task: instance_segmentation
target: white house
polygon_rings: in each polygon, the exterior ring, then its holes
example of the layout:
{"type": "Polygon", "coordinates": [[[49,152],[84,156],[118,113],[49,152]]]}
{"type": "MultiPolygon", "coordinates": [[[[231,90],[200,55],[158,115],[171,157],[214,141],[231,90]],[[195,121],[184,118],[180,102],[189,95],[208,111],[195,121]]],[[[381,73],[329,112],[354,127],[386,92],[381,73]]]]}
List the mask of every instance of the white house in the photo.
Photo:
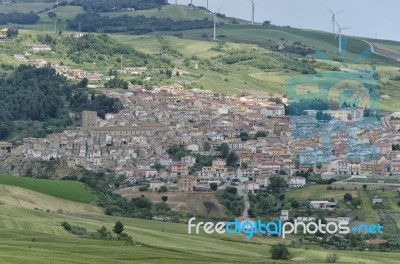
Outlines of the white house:
{"type": "Polygon", "coordinates": [[[245,183],[246,187],[246,189],[250,192],[254,194],[254,193],[258,192],[258,191],[260,188],[260,184],[256,182],[252,181],[249,181],[245,183]]]}
{"type": "Polygon", "coordinates": [[[181,158],[181,162],[187,163],[189,167],[193,166],[196,162],[196,158],[191,156],[186,156],[181,158]]]}
{"type": "Polygon", "coordinates": [[[257,176],[255,180],[258,184],[259,182],[260,187],[265,188],[269,185],[269,177],[265,176],[259,176],[258,178],[257,176]]]}
{"type": "Polygon", "coordinates": [[[289,218],[289,211],[287,210],[281,210],[281,213],[280,220],[285,221],[287,221],[289,218]]]}
{"type": "Polygon", "coordinates": [[[195,144],[192,144],[185,147],[185,149],[189,151],[198,152],[200,149],[199,145],[195,144]]]}
{"type": "Polygon", "coordinates": [[[297,188],[302,187],[306,185],[306,178],[300,177],[290,177],[288,183],[289,187],[292,188],[297,188]]]}
{"type": "Polygon", "coordinates": [[[161,181],[155,180],[151,181],[150,180],[150,185],[149,189],[153,190],[154,191],[160,189],[160,187],[165,185],[165,183],[161,181]]]}

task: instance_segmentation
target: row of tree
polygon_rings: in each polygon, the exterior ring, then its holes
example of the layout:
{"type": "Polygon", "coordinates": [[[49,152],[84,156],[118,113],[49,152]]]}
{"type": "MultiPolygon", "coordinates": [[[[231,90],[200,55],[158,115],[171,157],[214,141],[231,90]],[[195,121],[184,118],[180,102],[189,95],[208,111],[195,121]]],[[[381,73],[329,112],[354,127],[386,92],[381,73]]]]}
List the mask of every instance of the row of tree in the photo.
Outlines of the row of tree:
{"type": "Polygon", "coordinates": [[[177,31],[208,28],[213,28],[213,22],[205,18],[201,20],[195,20],[175,21],[169,18],[162,18],[139,16],[134,16],[124,15],[116,17],[101,16],[100,13],[88,12],[86,13],[77,15],[75,19],[68,21],[68,28],[75,31],[79,29],[79,25],[81,26],[81,30],[87,32],[112,33],[119,33],[123,32],[133,34],[146,34],[155,31],[177,31]]]}
{"type": "Polygon", "coordinates": [[[5,25],[10,23],[19,24],[33,24],[37,22],[40,18],[38,15],[33,12],[27,13],[11,12],[13,13],[0,13],[0,25],[5,25]]]}
{"type": "Polygon", "coordinates": [[[129,8],[132,8],[136,10],[141,10],[154,8],[161,7],[164,5],[168,4],[168,0],[115,0],[111,1],[107,0],[75,0],[70,3],[72,5],[82,6],[86,11],[107,12],[113,12],[118,11],[129,8]]]}

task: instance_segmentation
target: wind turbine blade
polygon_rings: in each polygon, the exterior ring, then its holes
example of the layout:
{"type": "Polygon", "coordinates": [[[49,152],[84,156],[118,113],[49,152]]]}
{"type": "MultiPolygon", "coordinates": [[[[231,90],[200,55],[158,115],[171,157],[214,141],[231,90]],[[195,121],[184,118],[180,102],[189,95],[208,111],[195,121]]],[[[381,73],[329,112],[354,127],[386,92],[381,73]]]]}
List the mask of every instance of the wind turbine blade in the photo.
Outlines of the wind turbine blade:
{"type": "Polygon", "coordinates": [[[343,10],[338,12],[335,14],[339,14],[345,11],[343,10]]]}
{"type": "Polygon", "coordinates": [[[327,7],[326,8],[327,10],[333,14],[335,13],[330,9],[327,7]]]}
{"type": "Polygon", "coordinates": [[[341,28],[337,21],[335,21],[336,25],[340,28],[341,28]]]}
{"type": "Polygon", "coordinates": [[[218,16],[215,16],[216,22],[219,27],[219,21],[217,17],[218,16]]]}
{"type": "Polygon", "coordinates": [[[223,6],[221,5],[219,9],[217,9],[219,10],[215,12],[217,13],[221,10],[223,6]]]}
{"type": "Polygon", "coordinates": [[[341,28],[342,30],[345,29],[351,29],[351,27],[347,27],[345,28],[341,28]]]}

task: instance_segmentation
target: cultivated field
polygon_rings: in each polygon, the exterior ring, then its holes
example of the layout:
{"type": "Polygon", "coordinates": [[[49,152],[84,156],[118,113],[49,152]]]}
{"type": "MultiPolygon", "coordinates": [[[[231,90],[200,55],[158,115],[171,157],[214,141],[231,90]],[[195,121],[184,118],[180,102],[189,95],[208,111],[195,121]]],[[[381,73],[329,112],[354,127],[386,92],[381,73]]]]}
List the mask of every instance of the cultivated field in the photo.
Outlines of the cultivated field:
{"type": "Polygon", "coordinates": [[[84,203],[89,203],[94,202],[97,198],[95,194],[90,191],[85,185],[80,182],[76,181],[61,181],[38,179],[34,179],[23,177],[12,176],[4,175],[0,175],[0,184],[13,186],[20,187],[37,192],[48,195],[67,200],[84,203]]]}
{"type": "Polygon", "coordinates": [[[200,213],[206,216],[206,210],[203,203],[205,201],[212,201],[218,207],[210,212],[210,216],[222,216],[224,213],[224,208],[219,202],[214,193],[197,193],[175,192],[160,193],[156,192],[142,192],[126,190],[122,191],[118,191],[118,193],[127,198],[134,198],[139,197],[143,195],[154,203],[162,202],[162,196],[168,196],[168,200],[167,203],[173,211],[176,211],[184,214],[189,213],[195,215],[200,213]]]}

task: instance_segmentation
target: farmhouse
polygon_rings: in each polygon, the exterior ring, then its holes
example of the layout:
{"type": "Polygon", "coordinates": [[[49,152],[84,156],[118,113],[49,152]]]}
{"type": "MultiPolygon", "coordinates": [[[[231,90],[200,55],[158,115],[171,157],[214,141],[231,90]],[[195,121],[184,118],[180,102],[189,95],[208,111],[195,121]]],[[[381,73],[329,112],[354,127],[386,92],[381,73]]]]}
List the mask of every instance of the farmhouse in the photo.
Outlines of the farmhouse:
{"type": "Polygon", "coordinates": [[[383,199],[378,197],[379,196],[375,196],[372,200],[372,204],[375,204],[373,205],[378,204],[383,204],[383,199]]]}
{"type": "Polygon", "coordinates": [[[336,208],[338,204],[337,202],[321,201],[311,201],[310,204],[311,207],[315,209],[323,209],[332,210],[336,208]]]}

